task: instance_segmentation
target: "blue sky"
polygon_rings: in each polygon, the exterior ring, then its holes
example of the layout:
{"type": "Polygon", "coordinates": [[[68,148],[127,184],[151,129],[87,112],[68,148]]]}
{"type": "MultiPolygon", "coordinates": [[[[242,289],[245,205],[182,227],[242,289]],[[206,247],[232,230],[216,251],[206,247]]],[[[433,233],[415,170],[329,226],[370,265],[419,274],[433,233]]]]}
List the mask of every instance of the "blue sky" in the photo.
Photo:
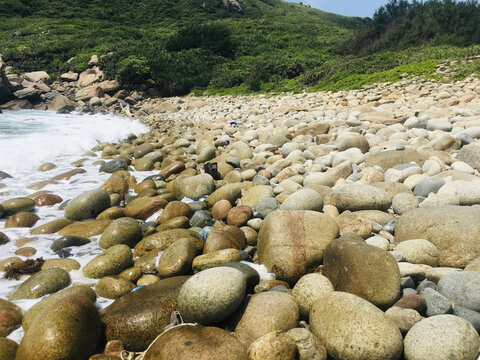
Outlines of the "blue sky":
{"type": "Polygon", "coordinates": [[[385,4],[388,3],[388,0],[288,0],[294,2],[301,2],[306,5],[310,5],[315,8],[325,11],[348,16],[372,17],[376,9],[385,4]]]}

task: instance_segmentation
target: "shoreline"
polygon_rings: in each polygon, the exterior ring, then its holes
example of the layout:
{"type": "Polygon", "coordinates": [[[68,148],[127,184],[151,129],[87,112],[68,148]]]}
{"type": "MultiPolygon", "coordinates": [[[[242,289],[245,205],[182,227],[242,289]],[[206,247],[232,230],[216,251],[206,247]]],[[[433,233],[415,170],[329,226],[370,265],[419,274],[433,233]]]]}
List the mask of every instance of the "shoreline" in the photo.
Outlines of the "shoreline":
{"type": "MultiPolygon", "coordinates": [[[[83,295],[66,295],[56,304],[78,306],[82,318],[94,317],[91,327],[65,342],[62,333],[55,334],[64,351],[77,351],[82,344],[85,358],[97,359],[120,358],[120,350],[145,351],[152,342],[177,352],[185,348],[167,335],[180,339],[201,338],[201,331],[211,332],[212,339],[223,339],[236,352],[229,359],[261,359],[281,348],[286,359],[303,355],[307,349],[320,358],[328,356],[354,357],[360,353],[385,358],[399,358],[404,354],[420,358],[442,358],[444,350],[474,359],[478,356],[480,308],[474,297],[480,289],[480,172],[480,79],[473,77],[454,83],[442,83],[416,78],[335,93],[306,93],[282,96],[196,97],[135,100],[131,93],[124,97],[128,112],[151,128],[144,134],[135,134],[116,144],[99,144],[87,158],[71,166],[89,165],[87,174],[74,174],[58,187],[76,186],[78,179],[97,178],[99,188],[73,195],[69,205],[59,202],[49,205],[65,215],[50,221],[51,239],[75,235],[90,238],[91,243],[73,248],[74,254],[85,246],[95,247],[95,258],[75,269],[97,284],[91,289],[77,288],[83,295]],[[88,306],[92,295],[120,299],[97,314],[88,306]],[[199,323],[207,327],[178,326],[162,333],[170,323],[172,310],[179,310],[186,323],[199,323]],[[274,281],[240,265],[242,261],[263,265],[277,277],[274,281]],[[96,348],[84,346],[83,341],[99,331],[102,321],[108,343],[93,338],[96,348]],[[118,266],[111,270],[98,254],[102,250],[118,266]],[[75,222],[56,230],[52,224],[59,219],[75,222]],[[146,321],[140,324],[134,322],[145,315],[146,321]],[[350,338],[348,345],[338,340],[350,338]]],[[[31,326],[17,353],[28,359],[28,351],[52,351],[43,347],[40,325],[31,326]]],[[[8,209],[24,226],[35,212],[46,219],[41,206],[17,202],[8,209]]],[[[123,102],[108,96],[93,98],[94,111],[120,111],[123,102]]],[[[60,279],[74,262],[65,260],[47,282],[58,286],[42,295],[63,292],[60,279]]],[[[38,313],[39,319],[53,318],[51,326],[66,325],[46,307],[38,313]]],[[[216,343],[202,338],[202,355],[215,353],[216,343]]],[[[73,85],[57,96],[67,97],[82,90],[73,85]]],[[[105,87],[99,78],[88,91],[105,87]]],[[[50,199],[56,194],[37,193],[50,199]]]]}

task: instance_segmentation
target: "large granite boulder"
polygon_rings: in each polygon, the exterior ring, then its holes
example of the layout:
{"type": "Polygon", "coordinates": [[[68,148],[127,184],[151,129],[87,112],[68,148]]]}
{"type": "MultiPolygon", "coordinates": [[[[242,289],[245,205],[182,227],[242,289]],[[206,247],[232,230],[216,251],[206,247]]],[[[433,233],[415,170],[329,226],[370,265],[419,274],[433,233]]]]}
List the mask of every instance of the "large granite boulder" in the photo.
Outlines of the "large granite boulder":
{"type": "Polygon", "coordinates": [[[300,278],[321,263],[323,256],[324,250],[329,243],[338,236],[339,231],[337,223],[330,216],[314,211],[302,211],[279,210],[271,213],[265,218],[261,226],[257,242],[257,251],[260,263],[265,265],[269,272],[274,272],[277,278],[293,284],[300,278]]]}
{"type": "Polygon", "coordinates": [[[429,241],[436,246],[439,252],[439,266],[448,267],[464,267],[472,260],[480,256],[480,243],[478,240],[480,236],[480,209],[469,207],[464,207],[448,205],[442,206],[427,206],[412,210],[407,212],[400,217],[395,228],[395,239],[399,242],[412,239],[424,239],[429,241]]]}
{"type": "Polygon", "coordinates": [[[316,335],[325,346],[330,357],[337,359],[352,360],[361,359],[377,360],[398,359],[402,356],[403,346],[402,334],[396,324],[392,321],[379,309],[367,301],[355,295],[343,292],[323,292],[314,304],[310,313],[310,324],[312,332],[316,335]]]}
{"type": "Polygon", "coordinates": [[[354,294],[364,299],[381,308],[387,308],[394,304],[400,296],[400,272],[395,258],[390,254],[381,248],[371,245],[359,240],[340,238],[330,243],[325,249],[323,274],[331,281],[336,290],[354,294]]]}

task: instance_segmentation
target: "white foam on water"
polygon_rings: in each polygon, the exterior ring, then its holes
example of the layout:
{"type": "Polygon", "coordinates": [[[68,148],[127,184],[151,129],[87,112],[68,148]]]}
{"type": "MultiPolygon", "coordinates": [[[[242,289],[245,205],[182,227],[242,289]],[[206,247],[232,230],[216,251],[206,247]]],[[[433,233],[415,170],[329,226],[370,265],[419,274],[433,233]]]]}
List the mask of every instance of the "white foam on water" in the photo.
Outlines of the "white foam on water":
{"type": "MultiPolygon", "coordinates": [[[[27,187],[31,184],[46,180],[76,168],[72,163],[84,158],[82,168],[87,172],[75,175],[68,180],[62,180],[41,188],[61,197],[65,201],[73,198],[84,192],[98,188],[109,178],[111,174],[99,173],[99,167],[92,164],[101,159],[99,151],[93,156],[81,157],[81,154],[91,150],[97,143],[106,141],[111,142],[121,141],[129,133],[137,134],[149,130],[140,123],[126,119],[93,115],[61,115],[43,112],[22,111],[13,113],[5,112],[0,120],[7,118],[11,121],[21,121],[25,114],[36,121],[38,116],[41,126],[34,125],[35,129],[23,129],[23,141],[21,133],[12,134],[5,131],[0,136],[0,169],[14,176],[0,180],[0,203],[10,198],[27,196],[38,191],[27,187]],[[57,165],[54,169],[44,172],[34,170],[41,164],[48,161],[57,165]],[[44,131],[43,136],[33,131],[44,131]],[[44,125],[50,129],[46,133],[44,125]],[[51,137],[53,133],[61,135],[51,137]],[[24,134],[30,130],[31,134],[24,134]]],[[[24,260],[28,258],[14,254],[18,248],[15,244],[16,240],[23,238],[30,238],[33,240],[22,246],[36,248],[36,253],[29,258],[58,259],[58,255],[50,249],[52,242],[61,236],[57,234],[32,235],[29,228],[4,228],[6,219],[0,219],[0,231],[9,236],[10,242],[0,246],[0,260],[16,256],[24,260]]],[[[82,268],[97,255],[103,251],[98,244],[100,236],[90,237],[91,243],[77,247],[71,247],[72,258],[79,262],[82,268]]],[[[33,228],[63,217],[65,213],[59,209],[59,203],[51,206],[36,207],[35,212],[40,219],[33,228]]],[[[7,299],[8,295],[28,277],[17,280],[6,280],[0,271],[0,298],[7,299]]],[[[70,271],[72,283],[94,285],[99,281],[95,279],[85,278],[80,270],[70,271]]],[[[274,274],[269,274],[264,266],[245,262],[259,272],[261,279],[274,279],[274,274]]],[[[12,301],[25,311],[38,302],[40,299],[18,300],[12,301]]],[[[158,171],[147,171],[137,172],[132,169],[131,173],[139,182],[147,177],[158,173],[158,171]]],[[[19,343],[24,335],[21,326],[7,337],[19,343]]],[[[96,303],[97,309],[102,309],[111,304],[114,300],[98,297],[96,303]]],[[[153,221],[161,214],[161,210],[147,219],[153,221]]],[[[162,252],[156,258],[157,265],[162,252]]],[[[12,125],[7,131],[12,131],[12,125]]]]}
{"type": "MultiPolygon", "coordinates": [[[[60,196],[64,200],[68,200],[84,192],[98,188],[111,175],[98,172],[99,167],[92,164],[100,159],[100,152],[89,158],[80,156],[102,141],[119,142],[130,133],[139,134],[149,130],[143,123],[123,118],[101,115],[67,115],[36,111],[25,111],[11,112],[5,111],[0,117],[0,169],[14,177],[0,180],[0,203],[10,198],[26,196],[38,190],[29,189],[28,185],[48,179],[76,168],[71,163],[80,159],[85,159],[82,168],[87,172],[73,176],[70,180],[62,180],[41,189],[60,196]],[[34,170],[41,164],[48,161],[56,164],[55,168],[45,173],[34,170]]],[[[26,257],[16,255],[15,251],[19,248],[15,245],[16,239],[29,238],[34,239],[23,246],[36,248],[36,253],[31,258],[55,259],[59,257],[50,248],[53,241],[60,237],[58,234],[32,235],[29,228],[4,228],[6,219],[0,219],[0,231],[9,236],[10,242],[0,246],[0,259],[17,256],[26,261],[26,257]]],[[[97,255],[103,251],[98,245],[99,235],[91,238],[92,243],[79,247],[71,247],[72,258],[79,262],[82,267],[97,255]]],[[[35,212],[40,218],[33,228],[65,216],[57,204],[52,206],[36,207],[35,212]]],[[[0,272],[0,298],[7,299],[8,295],[28,277],[17,280],[6,280],[0,272]]],[[[69,272],[73,283],[80,283],[94,285],[98,280],[85,278],[80,270],[69,272]]],[[[42,299],[13,300],[22,310],[26,310],[42,299]]],[[[18,343],[23,338],[23,329],[19,328],[7,336],[18,343]]],[[[111,304],[113,300],[98,297],[96,306],[101,309],[111,304]]],[[[140,180],[157,172],[133,172],[133,176],[140,180]]]]}
{"type": "Polygon", "coordinates": [[[43,163],[48,161],[53,157],[67,157],[81,154],[101,142],[117,142],[125,138],[127,134],[132,133],[138,134],[149,130],[142,122],[108,115],[95,115],[61,114],[45,111],[23,110],[21,111],[6,111],[0,115],[0,169],[12,175],[18,174],[22,170],[33,170],[43,163]]]}

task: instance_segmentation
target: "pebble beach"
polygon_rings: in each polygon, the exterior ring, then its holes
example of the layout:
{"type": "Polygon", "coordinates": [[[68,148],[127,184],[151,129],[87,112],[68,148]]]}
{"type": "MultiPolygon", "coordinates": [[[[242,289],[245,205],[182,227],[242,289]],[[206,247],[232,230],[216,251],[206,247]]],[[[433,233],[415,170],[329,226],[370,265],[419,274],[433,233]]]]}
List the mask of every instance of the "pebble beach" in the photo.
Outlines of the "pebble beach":
{"type": "MultiPolygon", "coordinates": [[[[406,78],[396,83],[381,83],[350,91],[280,95],[149,98],[127,94],[133,101],[103,95],[81,102],[79,112],[107,112],[125,116],[112,121],[133,122],[124,115],[142,121],[116,140],[102,141],[80,153],[39,160],[27,170],[10,171],[0,162],[0,301],[0,360],[64,359],[95,360],[148,359],[247,359],[251,360],[390,359],[479,359],[480,339],[480,80],[474,75],[461,82],[426,81],[421,78],[406,78]]],[[[62,85],[67,97],[70,85],[62,85]]]]}

